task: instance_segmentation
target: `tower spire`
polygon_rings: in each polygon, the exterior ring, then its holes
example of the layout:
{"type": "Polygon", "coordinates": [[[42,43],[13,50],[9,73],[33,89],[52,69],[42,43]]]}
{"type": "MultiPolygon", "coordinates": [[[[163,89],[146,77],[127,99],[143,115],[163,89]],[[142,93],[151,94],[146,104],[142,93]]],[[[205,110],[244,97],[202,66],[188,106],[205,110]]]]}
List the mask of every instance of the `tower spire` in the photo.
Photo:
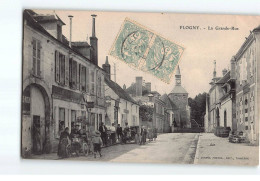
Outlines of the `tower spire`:
{"type": "Polygon", "coordinates": [[[178,65],[175,76],[175,84],[176,86],[180,86],[181,84],[181,75],[179,65],[178,65]]]}

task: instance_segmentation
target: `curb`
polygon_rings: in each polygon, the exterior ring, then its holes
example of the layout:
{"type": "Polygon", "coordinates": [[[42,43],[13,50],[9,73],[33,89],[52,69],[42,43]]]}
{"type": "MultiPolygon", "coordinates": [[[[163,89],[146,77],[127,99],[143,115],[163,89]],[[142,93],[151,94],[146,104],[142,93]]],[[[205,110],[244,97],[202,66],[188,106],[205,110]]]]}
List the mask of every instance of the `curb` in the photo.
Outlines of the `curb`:
{"type": "Polygon", "coordinates": [[[197,145],[196,150],[194,161],[193,165],[194,164],[198,164],[199,156],[199,155],[200,142],[201,142],[200,136],[202,136],[202,134],[201,132],[198,136],[198,141],[197,145]]]}
{"type": "MultiPolygon", "coordinates": [[[[194,150],[197,151],[197,149],[198,141],[196,145],[197,138],[199,141],[199,134],[196,134],[194,138],[195,142],[192,143],[189,148],[186,154],[185,155],[184,160],[183,160],[185,164],[192,164],[193,160],[193,158],[191,156],[192,153],[194,153],[194,150]]],[[[195,154],[196,157],[196,152],[195,154]]]]}

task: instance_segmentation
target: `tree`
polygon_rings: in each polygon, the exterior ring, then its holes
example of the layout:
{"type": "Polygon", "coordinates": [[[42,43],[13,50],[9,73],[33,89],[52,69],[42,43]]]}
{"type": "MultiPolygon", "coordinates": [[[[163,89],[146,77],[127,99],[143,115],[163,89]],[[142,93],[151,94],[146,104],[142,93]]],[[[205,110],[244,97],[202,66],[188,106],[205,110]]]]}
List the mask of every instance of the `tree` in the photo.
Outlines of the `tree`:
{"type": "Polygon", "coordinates": [[[204,91],[204,93],[196,95],[194,99],[190,98],[188,98],[188,102],[191,109],[191,120],[193,119],[199,124],[203,127],[204,127],[204,116],[206,108],[206,95],[207,95],[204,91]]]}

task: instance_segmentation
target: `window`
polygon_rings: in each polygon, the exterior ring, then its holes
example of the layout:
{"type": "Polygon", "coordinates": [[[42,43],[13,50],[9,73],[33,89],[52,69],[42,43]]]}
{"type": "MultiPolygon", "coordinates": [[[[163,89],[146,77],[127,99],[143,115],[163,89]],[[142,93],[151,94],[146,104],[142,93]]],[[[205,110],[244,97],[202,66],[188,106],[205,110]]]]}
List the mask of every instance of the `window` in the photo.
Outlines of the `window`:
{"type": "Polygon", "coordinates": [[[78,88],[77,87],[77,62],[71,59],[71,65],[70,63],[71,67],[70,69],[71,73],[71,76],[70,87],[74,89],[78,88]]]}
{"type": "Polygon", "coordinates": [[[71,110],[71,127],[72,129],[75,125],[76,117],[76,111],[75,110],[71,110]]]}
{"type": "Polygon", "coordinates": [[[91,93],[94,94],[95,90],[95,75],[94,71],[91,71],[91,93]]]}
{"type": "Polygon", "coordinates": [[[81,90],[84,92],[86,92],[86,67],[82,66],[81,67],[81,90]]]}
{"type": "Polygon", "coordinates": [[[86,92],[89,92],[89,69],[90,68],[86,67],[86,92]]]}
{"type": "Polygon", "coordinates": [[[245,121],[247,122],[248,121],[248,117],[245,117],[245,121]]]}
{"type": "Polygon", "coordinates": [[[65,55],[62,54],[57,51],[55,51],[55,80],[56,82],[64,85],[65,83],[65,55]]]}
{"type": "Polygon", "coordinates": [[[115,124],[118,124],[118,107],[114,107],[114,120],[115,124]]]}
{"type": "Polygon", "coordinates": [[[247,105],[248,101],[249,100],[245,99],[245,105],[247,105]]]}
{"type": "Polygon", "coordinates": [[[248,130],[248,126],[245,126],[245,130],[248,130]]]}
{"type": "Polygon", "coordinates": [[[33,74],[37,76],[40,76],[41,74],[40,67],[41,69],[41,46],[40,41],[33,39],[33,43],[32,41],[33,45],[33,74]]]}
{"type": "Polygon", "coordinates": [[[248,109],[245,109],[245,113],[248,113],[248,109]]]}
{"type": "Polygon", "coordinates": [[[57,25],[57,38],[58,40],[62,40],[62,29],[60,25],[57,25]]]}
{"type": "Polygon", "coordinates": [[[61,132],[64,131],[65,127],[65,109],[63,108],[59,108],[59,131],[58,129],[59,134],[59,136],[61,132]]]}
{"type": "Polygon", "coordinates": [[[101,76],[97,74],[97,96],[100,97],[101,97],[101,87],[102,89],[101,84],[101,76]]]}

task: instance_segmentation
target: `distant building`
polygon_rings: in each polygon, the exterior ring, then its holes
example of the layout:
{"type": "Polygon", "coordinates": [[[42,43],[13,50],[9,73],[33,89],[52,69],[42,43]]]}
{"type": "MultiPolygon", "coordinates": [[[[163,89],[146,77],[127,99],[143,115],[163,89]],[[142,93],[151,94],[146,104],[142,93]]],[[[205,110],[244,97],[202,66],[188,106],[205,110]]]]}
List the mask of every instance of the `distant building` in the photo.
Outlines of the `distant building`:
{"type": "MultiPolygon", "coordinates": [[[[233,120],[233,115],[235,112],[233,108],[233,107],[235,103],[235,84],[233,74],[232,75],[233,70],[229,71],[228,72],[225,68],[222,72],[222,77],[216,77],[216,61],[214,61],[214,67],[213,78],[211,82],[210,83],[211,87],[209,91],[209,97],[207,97],[206,108],[207,114],[206,112],[207,117],[204,124],[205,130],[207,132],[213,132],[215,128],[220,126],[225,127],[230,127],[230,129],[235,130],[236,130],[236,123],[234,118],[233,120]]],[[[232,66],[232,60],[231,62],[231,68],[232,66]]]]}
{"type": "Polygon", "coordinates": [[[106,107],[106,120],[105,122],[107,126],[111,126],[112,123],[115,123],[115,125],[119,124],[124,128],[127,122],[130,127],[139,127],[139,106],[137,102],[131,98],[127,92],[123,89],[115,82],[111,80],[110,75],[110,65],[108,61],[108,56],[105,63],[102,66],[106,73],[105,81],[105,85],[106,107]]]}
{"type": "Polygon", "coordinates": [[[68,126],[70,130],[77,122],[83,130],[87,124],[93,130],[97,129],[99,125],[105,118],[105,105],[104,82],[105,72],[98,66],[97,51],[97,39],[95,35],[95,16],[93,16],[93,30],[90,45],[86,42],[81,44],[69,41],[62,35],[62,26],[66,24],[54,13],[42,15],[38,14],[31,10],[25,10],[23,16],[23,80],[23,90],[22,94],[23,98],[22,111],[22,154],[29,152],[36,154],[49,153],[53,151],[57,151],[60,133],[68,126]],[[36,133],[40,139],[35,140],[36,133]],[[79,48],[82,47],[84,51],[79,48]]]}
{"type": "MultiPolygon", "coordinates": [[[[166,132],[165,128],[164,130],[165,124],[165,108],[166,108],[165,104],[160,98],[160,94],[156,91],[152,91],[151,88],[151,83],[149,82],[143,82],[143,78],[141,77],[136,77],[136,82],[126,89],[126,90],[133,99],[140,104],[140,109],[144,108],[142,107],[144,106],[152,110],[151,120],[144,120],[140,117],[140,125],[143,125],[149,127],[156,127],[158,132],[166,132]]],[[[141,109],[140,112],[142,112],[141,109]]]]}

